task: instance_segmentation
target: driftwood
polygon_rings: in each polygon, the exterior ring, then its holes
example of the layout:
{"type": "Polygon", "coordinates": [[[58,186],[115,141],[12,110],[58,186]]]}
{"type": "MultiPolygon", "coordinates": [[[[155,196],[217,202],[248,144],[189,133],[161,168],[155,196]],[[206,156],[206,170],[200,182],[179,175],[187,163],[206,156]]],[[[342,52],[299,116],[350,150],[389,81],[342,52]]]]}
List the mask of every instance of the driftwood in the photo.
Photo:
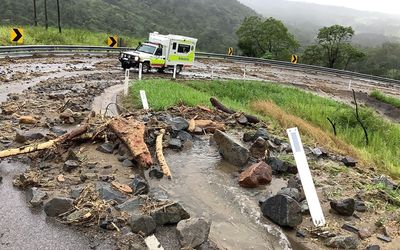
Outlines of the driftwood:
{"type": "Polygon", "coordinates": [[[110,129],[124,142],[132,154],[135,158],[135,159],[141,167],[148,168],[153,164],[152,158],[148,148],[144,140],[145,130],[145,126],[143,123],[139,122],[132,118],[127,119],[119,117],[112,120],[109,124],[110,129]]]}
{"type": "Polygon", "coordinates": [[[52,140],[42,143],[19,148],[10,149],[2,151],[0,151],[0,159],[2,158],[19,155],[22,154],[30,153],[50,148],[57,145],[58,144],[60,144],[86,133],[88,126],[89,125],[85,124],[70,132],[53,140],[52,140]]]}
{"type": "MultiPolygon", "coordinates": [[[[229,114],[233,114],[237,113],[237,112],[233,110],[228,108],[225,106],[215,98],[213,96],[211,99],[210,97],[210,101],[214,108],[215,107],[217,109],[229,114]]],[[[247,119],[249,123],[258,123],[261,121],[256,117],[251,115],[245,114],[243,114],[247,119]]]]}
{"type": "Polygon", "coordinates": [[[211,120],[194,120],[194,129],[191,131],[190,129],[191,129],[190,125],[189,131],[190,132],[196,132],[197,129],[201,129],[201,131],[205,131],[210,133],[214,133],[216,129],[223,131],[225,131],[225,124],[220,122],[216,122],[211,120]]]}
{"type": "Polygon", "coordinates": [[[156,152],[157,158],[159,162],[161,168],[165,176],[167,176],[170,180],[172,177],[169,166],[168,165],[165,159],[163,152],[163,142],[162,142],[165,131],[164,129],[161,129],[159,134],[156,139],[156,152]]]}

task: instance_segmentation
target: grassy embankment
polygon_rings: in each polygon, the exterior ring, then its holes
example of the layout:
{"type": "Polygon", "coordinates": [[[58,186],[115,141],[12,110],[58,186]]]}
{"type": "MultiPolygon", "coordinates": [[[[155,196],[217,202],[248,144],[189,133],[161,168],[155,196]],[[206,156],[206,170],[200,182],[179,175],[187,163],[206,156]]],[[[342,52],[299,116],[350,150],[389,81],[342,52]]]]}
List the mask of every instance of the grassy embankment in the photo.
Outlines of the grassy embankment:
{"type": "Polygon", "coordinates": [[[390,96],[386,95],[383,93],[377,90],[375,90],[370,93],[371,98],[372,97],[373,97],[378,100],[391,105],[395,107],[400,108],[400,99],[390,96]]]}
{"type": "Polygon", "coordinates": [[[396,178],[400,178],[400,168],[399,164],[400,154],[400,125],[390,122],[376,115],[371,109],[361,108],[361,116],[369,132],[370,145],[366,146],[364,134],[362,129],[356,120],[353,107],[308,93],[298,89],[270,83],[264,83],[248,81],[198,81],[176,82],[165,80],[147,80],[149,81],[136,82],[131,89],[132,96],[134,96],[134,102],[139,106],[138,93],[139,89],[146,90],[150,105],[154,109],[161,110],[182,103],[190,106],[200,104],[210,106],[209,98],[216,95],[224,104],[234,109],[258,115],[262,118],[272,120],[280,124],[280,131],[284,136],[284,128],[295,126],[299,127],[303,136],[310,138],[321,146],[358,157],[369,165],[373,165],[396,178]],[[333,136],[331,124],[327,121],[327,116],[336,123],[338,137],[333,136]]]}
{"type": "MultiPolygon", "coordinates": [[[[49,27],[47,31],[44,27],[22,26],[24,30],[24,45],[80,45],[103,46],[107,46],[107,37],[113,34],[109,34],[100,32],[95,32],[81,29],[77,29],[63,28],[61,34],[59,33],[58,28],[49,27]]],[[[0,46],[4,46],[13,45],[10,41],[10,29],[13,27],[7,26],[0,26],[0,46]]],[[[123,39],[126,43],[128,47],[136,47],[139,41],[140,40],[130,37],[124,36],[123,39]]]]}

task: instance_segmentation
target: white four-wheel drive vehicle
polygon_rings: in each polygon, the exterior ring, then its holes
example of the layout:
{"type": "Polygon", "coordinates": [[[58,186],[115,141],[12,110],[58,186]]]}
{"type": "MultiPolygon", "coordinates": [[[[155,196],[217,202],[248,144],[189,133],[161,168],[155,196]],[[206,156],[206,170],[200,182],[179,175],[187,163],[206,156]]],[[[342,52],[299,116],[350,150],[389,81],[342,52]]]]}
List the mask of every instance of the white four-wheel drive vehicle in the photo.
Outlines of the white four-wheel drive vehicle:
{"type": "Polygon", "coordinates": [[[162,35],[156,32],[149,34],[149,41],[141,44],[133,51],[127,51],[122,53],[119,59],[123,69],[128,69],[132,67],[139,67],[139,64],[142,63],[142,71],[146,73],[152,68],[157,68],[160,73],[166,69],[173,69],[176,64],[176,72],[179,74],[183,67],[187,67],[192,66],[195,58],[195,52],[197,39],[178,35],[162,35]]]}

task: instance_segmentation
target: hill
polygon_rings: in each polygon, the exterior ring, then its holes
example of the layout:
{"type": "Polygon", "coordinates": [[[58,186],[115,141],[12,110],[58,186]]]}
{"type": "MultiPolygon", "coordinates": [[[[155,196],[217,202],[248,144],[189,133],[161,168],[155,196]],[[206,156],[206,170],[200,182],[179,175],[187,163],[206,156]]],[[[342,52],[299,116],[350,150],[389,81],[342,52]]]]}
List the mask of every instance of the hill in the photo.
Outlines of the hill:
{"type": "Polygon", "coordinates": [[[303,44],[308,44],[312,42],[318,31],[321,27],[336,24],[354,27],[355,33],[354,42],[365,46],[376,46],[388,41],[400,41],[400,16],[393,15],[374,12],[362,11],[341,7],[323,5],[301,2],[296,2],[284,0],[238,0],[242,3],[252,8],[262,15],[267,17],[271,16],[281,20],[287,25],[289,29],[299,40],[303,44]]]}
{"type": "MultiPolygon", "coordinates": [[[[254,11],[235,0],[117,0],[62,0],[61,4],[62,22],[63,27],[79,28],[91,30],[146,38],[149,32],[156,31],[163,33],[171,33],[191,36],[199,38],[199,49],[215,52],[225,52],[228,46],[236,46],[237,40],[235,31],[246,16],[257,15],[254,11]]],[[[4,25],[27,24],[33,24],[33,0],[0,0],[0,23],[4,25]]],[[[57,20],[56,1],[48,1],[48,8],[50,25],[57,26],[57,20]]],[[[44,0],[37,0],[37,8],[39,24],[44,25],[44,0]]]]}

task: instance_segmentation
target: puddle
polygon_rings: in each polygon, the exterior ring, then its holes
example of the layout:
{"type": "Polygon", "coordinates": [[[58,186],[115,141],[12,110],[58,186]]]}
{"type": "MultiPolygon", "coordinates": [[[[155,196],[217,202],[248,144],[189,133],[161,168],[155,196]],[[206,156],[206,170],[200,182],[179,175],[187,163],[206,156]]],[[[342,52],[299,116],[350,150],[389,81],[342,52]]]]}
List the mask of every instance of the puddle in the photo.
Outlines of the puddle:
{"type": "MultiPolygon", "coordinates": [[[[99,243],[93,244],[99,240],[93,240],[86,234],[80,233],[74,228],[59,223],[52,219],[46,217],[43,211],[29,208],[27,205],[25,193],[13,187],[12,182],[13,176],[23,172],[28,166],[15,162],[7,162],[3,160],[0,163],[0,175],[4,177],[0,187],[0,249],[91,249],[99,243]]],[[[103,243],[96,249],[112,249],[110,244],[103,243]]]]}
{"type": "Polygon", "coordinates": [[[279,227],[260,221],[260,210],[257,196],[261,193],[268,191],[275,192],[287,184],[279,179],[274,179],[271,185],[258,189],[249,190],[241,188],[237,183],[234,173],[237,172],[237,168],[223,161],[215,148],[208,145],[208,140],[195,141],[193,148],[183,152],[165,151],[166,159],[171,169],[173,180],[151,180],[151,186],[159,186],[163,189],[167,190],[171,198],[180,201],[194,216],[204,216],[212,219],[212,225],[210,235],[211,239],[222,249],[290,249],[290,244],[286,237],[279,227]]]}
{"type": "Polygon", "coordinates": [[[117,103],[117,94],[122,91],[123,91],[124,87],[124,84],[118,84],[110,87],[104,90],[104,94],[103,92],[100,96],[95,97],[92,104],[92,110],[96,112],[96,114],[105,114],[105,116],[113,117],[114,116],[118,115],[118,111],[116,106],[115,103],[117,103]]]}

